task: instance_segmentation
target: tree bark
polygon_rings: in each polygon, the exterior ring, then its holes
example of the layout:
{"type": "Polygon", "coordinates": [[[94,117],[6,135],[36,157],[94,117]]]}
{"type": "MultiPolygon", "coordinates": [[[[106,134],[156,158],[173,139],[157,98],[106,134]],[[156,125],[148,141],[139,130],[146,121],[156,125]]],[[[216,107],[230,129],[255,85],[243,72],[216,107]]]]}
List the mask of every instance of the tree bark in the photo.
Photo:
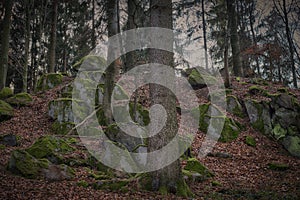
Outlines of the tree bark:
{"type": "Polygon", "coordinates": [[[27,0],[26,3],[26,27],[25,34],[26,32],[25,41],[25,53],[24,57],[25,57],[24,67],[23,76],[23,92],[27,92],[28,88],[28,65],[29,53],[29,49],[31,34],[30,24],[31,22],[31,8],[32,4],[31,0],[27,0]]]}
{"type": "Polygon", "coordinates": [[[206,26],[205,13],[204,0],[201,1],[202,5],[202,16],[203,32],[203,40],[204,44],[205,58],[205,67],[207,71],[208,69],[208,59],[207,44],[206,30],[206,26]]]}
{"type": "Polygon", "coordinates": [[[49,73],[53,73],[55,72],[55,68],[56,52],[55,53],[56,47],[56,38],[57,20],[57,14],[58,4],[58,0],[53,0],[53,13],[52,17],[51,32],[50,40],[49,57],[49,67],[48,71],[49,73]]]}
{"type": "MultiPolygon", "coordinates": [[[[119,64],[117,60],[112,60],[114,56],[116,49],[113,49],[109,44],[108,49],[108,54],[107,61],[108,63],[112,62],[108,68],[107,68],[105,76],[105,82],[104,97],[103,102],[104,112],[106,117],[109,124],[113,122],[112,112],[111,107],[111,97],[117,75],[120,73],[119,68],[119,64]]],[[[119,21],[118,12],[119,14],[119,7],[118,5],[119,1],[117,0],[107,0],[107,8],[108,30],[108,37],[112,37],[120,32],[119,21]]]]}
{"type": "MultiPolygon", "coordinates": [[[[168,143],[176,134],[178,130],[177,118],[176,113],[176,101],[175,97],[170,90],[166,88],[156,84],[150,84],[150,96],[152,105],[158,104],[162,105],[165,109],[167,113],[167,119],[166,123],[164,127],[161,131],[154,136],[149,138],[149,145],[148,151],[151,152],[160,149],[168,143]]],[[[151,179],[152,189],[172,193],[178,193],[178,187],[182,186],[184,182],[181,172],[181,168],[179,159],[170,165],[158,170],[151,173],[151,179]]],[[[150,0],[150,23],[151,27],[160,27],[165,28],[172,29],[172,0],[150,0]]],[[[173,53],[155,49],[150,49],[149,51],[151,63],[158,63],[166,65],[174,68],[173,53]]],[[[165,81],[171,81],[175,79],[175,73],[170,76],[166,77],[165,81]]],[[[168,44],[173,48],[173,43],[168,44]]],[[[153,72],[151,76],[155,76],[155,72],[153,72]]]]}
{"type": "Polygon", "coordinates": [[[5,15],[3,21],[3,27],[1,39],[1,47],[0,64],[0,90],[4,87],[6,86],[6,82],[8,66],[8,62],[9,42],[10,36],[11,20],[12,12],[13,2],[12,0],[9,0],[5,1],[5,15]]]}
{"type": "Polygon", "coordinates": [[[242,64],[240,54],[240,45],[238,33],[237,19],[237,15],[235,9],[235,0],[227,0],[227,7],[228,19],[230,26],[230,40],[232,52],[233,67],[233,71],[235,76],[242,76],[242,64]]]}

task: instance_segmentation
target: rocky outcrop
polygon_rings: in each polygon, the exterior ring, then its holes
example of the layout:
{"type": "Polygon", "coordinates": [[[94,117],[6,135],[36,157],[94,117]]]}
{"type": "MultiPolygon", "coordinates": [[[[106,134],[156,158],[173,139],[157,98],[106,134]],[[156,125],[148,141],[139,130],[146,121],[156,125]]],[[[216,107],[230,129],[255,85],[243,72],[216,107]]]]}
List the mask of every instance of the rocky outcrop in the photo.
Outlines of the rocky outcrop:
{"type": "Polygon", "coordinates": [[[10,104],[10,105],[17,106],[24,106],[28,105],[33,102],[33,99],[31,95],[27,93],[19,93],[15,95],[6,99],[6,102],[10,104]]]}
{"type": "Polygon", "coordinates": [[[36,89],[37,91],[41,91],[48,90],[57,86],[62,83],[62,81],[63,75],[61,74],[51,73],[49,74],[45,74],[40,77],[37,83],[36,89]]]}

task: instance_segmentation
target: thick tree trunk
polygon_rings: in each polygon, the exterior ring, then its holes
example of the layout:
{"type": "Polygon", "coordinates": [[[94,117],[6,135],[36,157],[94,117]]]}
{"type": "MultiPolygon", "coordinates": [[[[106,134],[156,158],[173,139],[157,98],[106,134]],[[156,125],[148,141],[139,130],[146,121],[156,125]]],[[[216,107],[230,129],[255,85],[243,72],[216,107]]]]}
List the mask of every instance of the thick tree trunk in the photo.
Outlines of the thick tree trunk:
{"type": "MultiPolygon", "coordinates": [[[[250,7],[250,9],[251,9],[249,13],[250,13],[250,28],[252,36],[253,45],[257,45],[257,40],[256,35],[254,29],[254,23],[253,18],[254,20],[254,15],[253,13],[255,9],[255,4],[253,1],[250,7]]],[[[258,76],[261,76],[260,71],[259,61],[258,56],[255,56],[256,67],[258,76]]]]}
{"type": "MultiPolygon", "coordinates": [[[[178,128],[176,113],[176,100],[174,96],[169,89],[156,84],[150,84],[150,94],[152,105],[158,104],[162,105],[165,109],[167,113],[167,119],[166,123],[164,127],[158,134],[154,136],[149,138],[149,146],[148,151],[151,152],[160,149],[170,142],[171,139],[177,134],[178,128]]],[[[183,187],[185,185],[182,176],[181,171],[181,167],[179,159],[170,165],[158,170],[151,173],[152,189],[167,192],[174,193],[178,193],[179,187],[183,187]]],[[[150,0],[150,25],[153,27],[160,27],[165,28],[172,29],[172,0],[150,0]]],[[[150,49],[150,63],[158,63],[166,65],[172,67],[174,66],[173,59],[173,53],[155,49],[150,49]]],[[[166,77],[165,81],[174,81],[175,77],[175,73],[170,76],[166,77]]],[[[172,42],[169,44],[172,49],[173,44],[172,42]]],[[[153,72],[152,76],[155,76],[155,72],[153,72]]]]}
{"type": "Polygon", "coordinates": [[[227,0],[227,8],[228,18],[230,26],[230,40],[232,52],[233,66],[233,71],[235,76],[242,76],[242,64],[240,54],[240,46],[238,32],[236,11],[235,10],[235,0],[227,0]]]}
{"type": "Polygon", "coordinates": [[[58,4],[58,0],[53,0],[53,13],[52,18],[51,33],[50,40],[49,57],[49,67],[48,71],[49,73],[53,73],[55,72],[55,68],[56,52],[55,53],[56,45],[56,39],[57,15],[58,4]]]}
{"type": "MultiPolygon", "coordinates": [[[[104,112],[107,119],[108,123],[112,123],[113,121],[111,106],[111,97],[117,75],[120,73],[119,68],[119,64],[116,59],[115,61],[112,60],[114,56],[116,49],[113,49],[109,44],[108,50],[108,54],[107,61],[108,63],[112,62],[110,66],[107,68],[105,76],[105,80],[104,99],[103,104],[104,108],[104,112]]],[[[117,0],[107,0],[107,8],[108,30],[108,36],[110,37],[115,35],[119,33],[120,32],[119,23],[119,19],[118,15],[119,9],[118,5],[119,1],[117,0]]]]}
{"type": "Polygon", "coordinates": [[[8,0],[6,1],[5,2],[5,15],[3,21],[2,27],[3,27],[1,39],[1,45],[0,64],[0,91],[6,84],[7,73],[8,67],[8,61],[9,43],[10,33],[11,23],[12,9],[13,5],[13,1],[12,0],[8,0]]]}

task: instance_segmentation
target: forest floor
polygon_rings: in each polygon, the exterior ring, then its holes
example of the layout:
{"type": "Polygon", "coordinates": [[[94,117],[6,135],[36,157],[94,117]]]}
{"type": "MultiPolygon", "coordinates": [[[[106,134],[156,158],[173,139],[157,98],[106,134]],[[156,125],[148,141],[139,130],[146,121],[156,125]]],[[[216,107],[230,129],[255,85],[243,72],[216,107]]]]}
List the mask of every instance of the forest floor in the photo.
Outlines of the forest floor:
{"type": "MultiPolygon", "coordinates": [[[[228,143],[219,143],[214,147],[213,152],[223,152],[231,155],[231,158],[206,157],[199,160],[216,175],[212,178],[202,182],[195,182],[190,184],[190,188],[195,195],[195,199],[300,199],[300,160],[289,155],[287,151],[278,143],[268,138],[250,127],[248,119],[243,119],[242,123],[246,125],[246,130],[242,132],[236,140],[228,143]],[[269,169],[268,163],[284,163],[290,167],[284,171],[276,171],[269,169]],[[256,147],[252,147],[245,144],[245,137],[249,135],[256,139],[256,147]]],[[[23,149],[29,147],[38,138],[44,135],[53,135],[51,128],[52,121],[48,115],[48,102],[53,99],[57,98],[57,92],[63,86],[59,86],[51,90],[33,95],[34,100],[32,104],[28,106],[15,109],[15,116],[7,121],[0,123],[0,135],[13,134],[21,138],[19,146],[15,147],[7,147],[0,150],[0,199],[182,199],[173,195],[163,196],[155,192],[138,190],[137,186],[133,184],[128,192],[101,190],[96,190],[90,187],[85,188],[77,185],[78,181],[87,178],[86,173],[82,167],[75,168],[76,174],[74,179],[57,182],[51,182],[43,180],[26,179],[22,177],[14,175],[5,169],[12,151],[16,149],[23,149]]],[[[233,94],[239,96],[243,96],[245,92],[245,88],[252,84],[241,84],[234,80],[233,83],[233,94]]],[[[196,155],[204,136],[199,132],[196,137],[192,146],[192,151],[196,155]]],[[[276,87],[282,87],[278,84],[273,84],[270,86],[264,86],[270,91],[276,91],[276,87]]],[[[300,94],[299,90],[290,91],[296,94],[299,101],[300,94]]],[[[65,85],[66,83],[70,80],[65,80],[65,85]]]]}

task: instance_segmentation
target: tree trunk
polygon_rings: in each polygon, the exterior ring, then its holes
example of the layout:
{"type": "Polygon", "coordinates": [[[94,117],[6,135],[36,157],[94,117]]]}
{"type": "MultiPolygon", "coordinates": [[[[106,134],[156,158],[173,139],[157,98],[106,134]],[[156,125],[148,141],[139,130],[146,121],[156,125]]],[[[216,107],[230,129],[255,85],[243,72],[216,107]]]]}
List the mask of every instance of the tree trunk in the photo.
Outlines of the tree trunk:
{"type": "MultiPolygon", "coordinates": [[[[108,49],[108,54],[107,61],[108,63],[112,62],[110,66],[107,68],[105,76],[105,81],[104,98],[103,102],[104,112],[108,123],[112,123],[113,121],[111,106],[111,97],[117,75],[120,73],[119,70],[119,64],[117,60],[113,61],[114,54],[116,50],[117,49],[113,49],[109,44],[108,49]]],[[[119,19],[118,15],[119,9],[118,5],[119,1],[117,0],[107,0],[107,8],[108,30],[108,37],[114,36],[120,32],[119,23],[119,19]]]]}
{"type": "MultiPolygon", "coordinates": [[[[254,30],[254,20],[253,22],[254,15],[253,13],[255,9],[255,4],[253,1],[250,7],[251,11],[250,9],[250,28],[252,35],[252,37],[253,45],[257,45],[257,40],[254,30]]],[[[259,61],[258,56],[255,55],[255,59],[257,72],[258,76],[261,76],[260,71],[259,61]]]]}
{"type": "Polygon", "coordinates": [[[290,29],[289,25],[289,21],[288,14],[286,7],[286,0],[283,0],[283,8],[285,23],[286,35],[288,40],[290,55],[291,69],[292,67],[293,83],[294,87],[297,88],[297,80],[295,64],[294,55],[294,49],[293,40],[290,29]]]}
{"type": "Polygon", "coordinates": [[[226,32],[225,36],[225,40],[224,57],[224,67],[225,73],[224,80],[225,78],[224,83],[225,87],[228,88],[231,86],[230,79],[229,71],[228,62],[228,42],[229,38],[228,36],[229,24],[227,21],[227,27],[225,31],[226,32]]]}
{"type": "Polygon", "coordinates": [[[206,30],[206,26],[205,13],[204,0],[201,1],[202,5],[202,16],[203,32],[203,40],[204,44],[205,58],[205,67],[207,71],[208,69],[208,59],[207,44],[206,30]]]}
{"type": "Polygon", "coordinates": [[[230,40],[232,52],[233,67],[233,71],[235,76],[242,76],[242,64],[240,54],[240,46],[238,32],[237,21],[237,17],[235,9],[235,0],[227,0],[227,7],[228,19],[230,26],[230,40]]]}
{"type": "Polygon", "coordinates": [[[8,62],[9,42],[10,36],[11,20],[12,12],[13,2],[12,0],[8,0],[6,1],[5,2],[5,14],[2,25],[3,27],[1,39],[1,51],[2,49],[0,56],[0,90],[4,87],[6,86],[6,82],[8,66],[8,62]]]}
{"type": "Polygon", "coordinates": [[[27,0],[26,3],[26,24],[25,31],[26,35],[25,40],[25,60],[24,64],[23,79],[23,92],[27,92],[28,86],[28,65],[29,53],[29,49],[31,34],[30,24],[31,22],[31,8],[32,4],[31,0],[27,0]]]}
{"type": "Polygon", "coordinates": [[[53,13],[52,18],[51,33],[50,40],[49,57],[49,67],[48,71],[49,73],[53,73],[55,72],[55,68],[56,52],[55,53],[56,47],[56,39],[57,15],[58,4],[58,0],[53,0],[53,13]]]}
{"type": "Polygon", "coordinates": [[[95,33],[96,31],[95,28],[96,30],[95,25],[95,0],[92,0],[92,39],[91,37],[92,41],[92,48],[93,50],[96,46],[96,35],[95,33]]]}
{"type": "MultiPolygon", "coordinates": [[[[178,130],[177,118],[176,113],[176,100],[174,96],[169,89],[156,84],[150,84],[150,96],[152,105],[158,104],[162,105],[165,109],[167,113],[167,119],[166,123],[164,127],[161,131],[154,136],[149,138],[149,145],[148,151],[151,152],[160,149],[170,142],[170,141],[176,134],[178,130]]],[[[151,173],[151,181],[152,189],[158,191],[165,193],[176,193],[179,195],[184,195],[179,193],[181,188],[186,186],[183,179],[181,172],[181,167],[179,159],[170,165],[158,170],[151,173]]],[[[150,0],[150,23],[151,27],[160,27],[165,28],[172,29],[172,0],[150,0]]],[[[158,63],[166,65],[174,68],[173,53],[160,50],[156,49],[150,49],[149,51],[151,63],[158,63]]],[[[166,77],[165,81],[175,81],[175,73],[170,76],[166,77]]],[[[151,76],[155,76],[155,72],[153,72],[151,76]]],[[[168,44],[172,47],[173,43],[168,44]]]]}

